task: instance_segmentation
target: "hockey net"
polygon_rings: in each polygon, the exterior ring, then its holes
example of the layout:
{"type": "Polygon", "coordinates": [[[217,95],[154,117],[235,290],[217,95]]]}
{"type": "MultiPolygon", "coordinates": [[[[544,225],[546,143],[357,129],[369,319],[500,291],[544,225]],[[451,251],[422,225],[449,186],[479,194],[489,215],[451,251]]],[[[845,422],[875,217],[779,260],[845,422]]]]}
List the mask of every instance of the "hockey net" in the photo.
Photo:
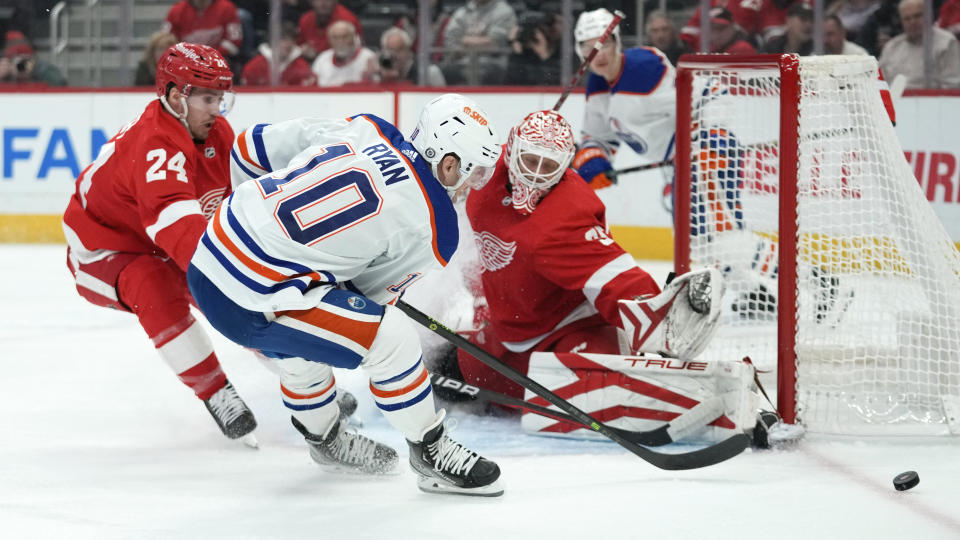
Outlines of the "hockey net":
{"type": "Polygon", "coordinates": [[[722,324],[703,358],[725,360],[749,356],[761,371],[776,371],[778,412],[789,422],[800,422],[812,431],[848,434],[960,434],[960,256],[909,168],[879,94],[876,62],[872,57],[768,55],[745,57],[697,55],[685,57],[678,65],[677,173],[675,197],[676,271],[712,265],[723,271],[727,281],[722,324]]]}

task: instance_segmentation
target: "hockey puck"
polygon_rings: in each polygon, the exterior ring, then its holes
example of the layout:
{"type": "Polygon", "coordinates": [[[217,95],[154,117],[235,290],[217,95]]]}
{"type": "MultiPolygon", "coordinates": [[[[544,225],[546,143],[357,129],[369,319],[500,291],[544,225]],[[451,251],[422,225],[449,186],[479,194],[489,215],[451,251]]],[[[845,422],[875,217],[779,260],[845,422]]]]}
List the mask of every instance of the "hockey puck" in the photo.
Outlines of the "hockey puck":
{"type": "Polygon", "coordinates": [[[914,471],[906,471],[896,476],[893,480],[893,484],[896,490],[901,491],[909,490],[919,484],[919,475],[914,471]]]}

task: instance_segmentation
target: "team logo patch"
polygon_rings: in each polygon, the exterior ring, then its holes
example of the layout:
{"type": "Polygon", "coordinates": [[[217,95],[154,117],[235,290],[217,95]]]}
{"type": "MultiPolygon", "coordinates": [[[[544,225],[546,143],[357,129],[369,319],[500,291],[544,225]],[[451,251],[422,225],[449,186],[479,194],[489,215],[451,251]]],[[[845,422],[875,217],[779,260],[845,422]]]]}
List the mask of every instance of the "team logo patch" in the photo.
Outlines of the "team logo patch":
{"type": "Polygon", "coordinates": [[[366,301],[362,298],[358,296],[352,296],[347,299],[347,303],[355,310],[363,310],[366,306],[366,301]]]}
{"type": "Polygon", "coordinates": [[[215,148],[213,147],[206,147],[204,151],[205,157],[207,158],[211,158],[215,157],[216,153],[215,148]]]}
{"type": "Polygon", "coordinates": [[[427,148],[424,153],[424,155],[429,159],[433,159],[436,155],[436,151],[432,148],[427,148]]]}
{"type": "Polygon", "coordinates": [[[506,242],[498,238],[489,232],[484,231],[479,233],[474,234],[479,253],[482,271],[496,271],[504,268],[511,263],[516,249],[516,242],[506,242]]]}
{"type": "Polygon", "coordinates": [[[225,188],[219,188],[221,189],[212,190],[202,195],[198,201],[200,205],[202,213],[207,221],[211,219],[216,211],[222,203],[225,188]]]}

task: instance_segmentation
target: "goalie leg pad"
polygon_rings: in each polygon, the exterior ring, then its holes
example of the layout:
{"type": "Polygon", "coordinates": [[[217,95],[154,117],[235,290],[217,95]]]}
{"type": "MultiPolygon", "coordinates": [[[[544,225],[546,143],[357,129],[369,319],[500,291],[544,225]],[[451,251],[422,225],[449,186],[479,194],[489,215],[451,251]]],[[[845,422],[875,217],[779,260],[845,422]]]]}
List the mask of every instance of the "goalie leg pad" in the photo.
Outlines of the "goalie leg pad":
{"type": "Polygon", "coordinates": [[[622,354],[633,354],[647,352],[685,359],[695,358],[706,346],[715,332],[721,312],[721,300],[724,290],[724,282],[720,272],[712,267],[683,274],[667,285],[659,295],[641,300],[620,300],[621,327],[619,333],[622,354]]]}
{"type": "MultiPolygon", "coordinates": [[[[603,354],[535,353],[531,356],[529,376],[597,419],[614,427],[636,431],[650,431],[669,423],[668,432],[673,440],[716,443],[735,433],[746,432],[755,426],[758,399],[753,378],[754,367],[742,361],[689,361],[652,356],[636,357],[603,354]]],[[[586,438],[600,438],[596,433],[576,425],[526,412],[520,421],[524,429],[537,434],[586,438]]],[[[528,392],[525,398],[533,404],[549,406],[545,401],[528,392]]]]}

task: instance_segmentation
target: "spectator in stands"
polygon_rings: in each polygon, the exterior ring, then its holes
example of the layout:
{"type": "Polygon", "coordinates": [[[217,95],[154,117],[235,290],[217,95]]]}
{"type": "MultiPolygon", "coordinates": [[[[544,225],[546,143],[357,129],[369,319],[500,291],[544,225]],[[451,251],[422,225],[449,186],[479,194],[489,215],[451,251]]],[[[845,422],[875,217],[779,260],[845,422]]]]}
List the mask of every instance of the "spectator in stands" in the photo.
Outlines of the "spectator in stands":
{"type": "MultiPolygon", "coordinates": [[[[443,55],[442,49],[444,42],[444,35],[451,18],[450,14],[444,7],[443,0],[430,0],[431,11],[430,15],[431,25],[431,38],[430,43],[433,48],[438,49],[431,53],[431,61],[436,62],[442,61],[443,55]]],[[[419,50],[419,33],[417,25],[419,14],[419,0],[407,0],[407,13],[396,18],[393,25],[406,31],[413,40],[413,51],[419,50]]]]}
{"type": "Polygon", "coordinates": [[[645,30],[647,40],[646,45],[655,47],[665,54],[675,67],[680,56],[694,51],[686,42],[680,39],[675,25],[669,18],[665,12],[655,11],[648,14],[645,30]]]}
{"type": "Polygon", "coordinates": [[[311,0],[312,9],[304,13],[299,20],[299,31],[298,44],[302,49],[302,55],[309,61],[314,60],[321,53],[328,50],[332,45],[328,38],[330,29],[334,23],[341,21],[349,22],[353,27],[355,36],[362,36],[362,27],[357,17],[348,9],[335,0],[311,0]]]}
{"type": "Polygon", "coordinates": [[[371,82],[373,74],[377,71],[377,55],[369,49],[362,46],[361,40],[353,24],[344,20],[333,22],[328,28],[327,35],[331,47],[317,56],[312,66],[312,70],[317,77],[317,84],[324,87],[339,86],[350,83],[371,82]]]}
{"type": "Polygon", "coordinates": [[[509,57],[503,84],[532,86],[541,85],[560,85],[564,83],[561,79],[561,57],[558,42],[550,40],[554,18],[554,14],[546,15],[540,12],[531,11],[521,15],[518,26],[511,31],[511,42],[513,51],[509,57]]]}
{"type": "Polygon", "coordinates": [[[229,61],[235,61],[242,42],[242,30],[236,7],[230,0],[181,0],[172,6],[163,25],[162,31],[173,33],[179,41],[207,45],[216,49],[229,61]]]}
{"type": "MultiPolygon", "coordinates": [[[[770,23],[766,23],[767,16],[764,12],[777,10],[771,4],[772,0],[746,1],[718,0],[711,0],[711,8],[725,8],[731,13],[733,22],[740,28],[751,43],[756,44],[757,38],[765,33],[765,29],[770,23]]],[[[694,51],[700,51],[700,11],[699,6],[681,30],[680,38],[694,51]]],[[[782,23],[775,20],[772,25],[777,26],[782,23]]]]}
{"type": "Polygon", "coordinates": [[[296,44],[298,33],[297,27],[293,23],[285,22],[282,27],[278,43],[277,55],[272,51],[269,43],[262,43],[258,48],[259,54],[251,59],[244,67],[241,78],[241,84],[262,86],[271,84],[271,70],[274,63],[279,63],[279,84],[287,86],[313,86],[317,84],[317,79],[310,66],[301,56],[301,50],[296,44]]]}
{"type": "Polygon", "coordinates": [[[902,28],[897,7],[899,0],[882,0],[878,9],[868,17],[855,41],[867,50],[870,55],[879,57],[884,46],[892,37],[902,33],[902,28]]]}
{"type": "Polygon", "coordinates": [[[281,17],[283,22],[292,22],[296,25],[298,25],[302,16],[306,13],[311,10],[311,0],[281,0],[281,17]]]}
{"type": "Polygon", "coordinates": [[[512,7],[505,0],[469,0],[466,4],[455,11],[446,29],[444,38],[445,58],[445,74],[449,83],[494,84],[502,82],[506,67],[510,31],[517,26],[517,17],[512,7]]]}
{"type": "Polygon", "coordinates": [[[847,39],[847,33],[842,21],[838,15],[828,15],[824,21],[824,53],[834,55],[868,55],[867,51],[863,48],[847,39]]]}
{"type": "MultiPolygon", "coordinates": [[[[898,9],[904,32],[886,43],[879,59],[880,66],[887,80],[893,81],[899,73],[905,75],[907,79],[906,88],[926,88],[924,76],[923,36],[924,32],[923,15],[924,0],[901,0],[898,9]]],[[[930,27],[934,61],[932,88],[960,88],[960,43],[951,33],[936,26],[930,27]]]]}
{"type": "Polygon", "coordinates": [[[151,36],[141,59],[137,64],[134,84],[137,86],[155,86],[157,64],[169,47],[174,45],[179,42],[176,36],[168,32],[160,31],[155,33],[151,36]]]}
{"type": "Polygon", "coordinates": [[[956,37],[960,38],[960,0],[948,0],[941,6],[936,23],[939,27],[951,32],[956,37]]]}
{"type": "Polygon", "coordinates": [[[710,10],[711,33],[711,53],[746,54],[756,54],[756,49],[744,39],[744,33],[734,22],[731,12],[721,7],[717,7],[710,10]]]}
{"type": "Polygon", "coordinates": [[[786,23],[786,30],[784,34],[773,37],[764,45],[763,52],[770,53],[796,53],[802,55],[808,55],[812,53],[813,47],[812,37],[813,19],[813,12],[809,5],[802,3],[795,3],[787,10],[786,23]]]}
{"type": "Polygon", "coordinates": [[[19,84],[34,84],[50,86],[66,86],[67,80],[56,66],[42,61],[37,58],[33,48],[23,33],[15,30],[5,32],[5,44],[3,52],[4,66],[0,70],[0,82],[19,84]]]}
{"type": "Polygon", "coordinates": [[[846,30],[848,39],[857,36],[870,16],[881,6],[879,0],[835,0],[826,10],[827,15],[835,15],[839,18],[843,28],[846,30]]]}
{"type": "MultiPolygon", "coordinates": [[[[417,84],[418,68],[413,50],[413,41],[409,34],[404,30],[395,26],[387,29],[381,36],[378,73],[379,81],[384,84],[417,84]]],[[[426,85],[438,87],[445,86],[446,82],[438,65],[430,63],[427,69],[426,85]]]]}

